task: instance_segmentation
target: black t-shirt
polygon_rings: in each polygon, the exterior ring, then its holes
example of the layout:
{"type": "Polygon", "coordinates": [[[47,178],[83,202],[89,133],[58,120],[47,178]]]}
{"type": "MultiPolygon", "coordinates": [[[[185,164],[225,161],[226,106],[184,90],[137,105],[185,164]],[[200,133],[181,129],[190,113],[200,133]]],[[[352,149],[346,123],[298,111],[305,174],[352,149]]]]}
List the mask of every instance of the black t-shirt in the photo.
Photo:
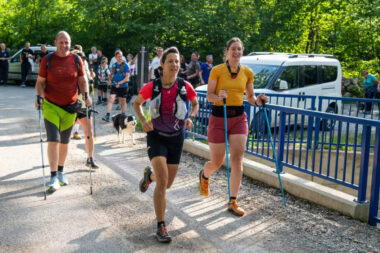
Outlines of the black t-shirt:
{"type": "Polygon", "coordinates": [[[49,52],[48,51],[44,52],[40,51],[42,52],[39,52],[36,56],[42,59],[43,57],[49,54],[49,52]]]}
{"type": "Polygon", "coordinates": [[[30,49],[26,49],[24,48],[21,52],[22,59],[23,63],[24,63],[28,62],[28,58],[25,57],[30,54],[31,55],[35,54],[32,52],[34,51],[29,48],[30,49]]]}

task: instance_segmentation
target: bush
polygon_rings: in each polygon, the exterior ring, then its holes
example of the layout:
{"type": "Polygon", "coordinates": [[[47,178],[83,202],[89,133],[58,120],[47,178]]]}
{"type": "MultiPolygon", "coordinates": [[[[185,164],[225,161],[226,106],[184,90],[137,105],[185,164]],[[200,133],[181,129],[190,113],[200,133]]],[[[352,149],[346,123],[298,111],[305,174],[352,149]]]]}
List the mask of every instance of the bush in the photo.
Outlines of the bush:
{"type": "Polygon", "coordinates": [[[351,86],[348,88],[348,92],[352,94],[351,95],[354,97],[358,97],[361,98],[365,95],[364,94],[362,90],[359,86],[351,86]]]}

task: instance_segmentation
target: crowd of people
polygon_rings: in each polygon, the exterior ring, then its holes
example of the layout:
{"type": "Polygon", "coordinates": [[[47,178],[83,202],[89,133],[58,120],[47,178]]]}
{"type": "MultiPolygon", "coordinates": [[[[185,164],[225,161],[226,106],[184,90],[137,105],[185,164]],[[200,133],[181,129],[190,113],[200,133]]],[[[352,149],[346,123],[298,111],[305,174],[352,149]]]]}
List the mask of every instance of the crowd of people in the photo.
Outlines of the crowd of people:
{"type": "MultiPolygon", "coordinates": [[[[231,193],[226,208],[235,215],[243,216],[245,212],[237,203],[243,168],[242,164],[244,151],[248,135],[248,124],[243,105],[244,93],[248,102],[256,107],[268,102],[268,97],[262,94],[256,97],[253,89],[254,75],[251,69],[240,64],[244,49],[243,42],[238,38],[232,38],[227,42],[225,52],[225,62],[214,67],[212,55],[207,55],[205,63],[200,62],[200,53],[192,52],[190,64],[186,63],[183,56],[176,47],[163,48],[158,47],[149,69],[149,81],[138,91],[135,81],[138,57],[130,54],[125,58],[121,49],[116,49],[114,56],[108,64],[108,58],[103,55],[101,50],[92,47],[88,57],[84,54],[81,45],[75,45],[71,51],[71,37],[66,31],[59,31],[54,42],[57,49],[54,53],[36,56],[30,51],[28,42],[20,57],[23,63],[35,59],[39,61],[40,66],[35,88],[37,97],[35,107],[43,113],[48,145],[47,151],[51,177],[46,191],[52,193],[69,183],[64,173],[64,166],[68,151],[68,145],[72,131],[76,133],[75,122],[82,126],[86,139],[87,158],[85,163],[92,169],[99,168],[94,159],[94,145],[91,106],[94,106],[90,94],[97,82],[97,105],[107,105],[107,112],[102,119],[109,123],[113,102],[118,101],[121,111],[125,113],[128,100],[134,94],[133,108],[142,125],[142,130],[147,133],[147,154],[151,164],[144,169],[139,185],[140,192],[146,192],[150,185],[155,182],[153,202],[157,223],[156,239],[160,242],[170,242],[171,238],[167,232],[165,220],[166,200],[166,191],[174,182],[179,166],[184,140],[184,129],[192,129],[198,110],[198,103],[195,88],[200,85],[207,84],[207,100],[213,104],[207,133],[210,152],[210,161],[206,162],[198,174],[193,176],[199,177],[199,191],[202,196],[209,196],[210,177],[221,167],[226,157],[225,136],[228,136],[231,179],[231,193]],[[150,120],[145,115],[142,107],[147,100],[151,100],[148,105],[150,120]],[[190,101],[190,111],[185,105],[190,101]],[[108,86],[111,92],[108,97],[108,86]]],[[[366,87],[373,87],[372,83],[378,85],[379,81],[363,71],[363,76],[366,80],[366,87]]],[[[10,55],[2,53],[0,59],[3,63],[10,55]]],[[[4,45],[0,45],[3,53],[4,45]]]]}

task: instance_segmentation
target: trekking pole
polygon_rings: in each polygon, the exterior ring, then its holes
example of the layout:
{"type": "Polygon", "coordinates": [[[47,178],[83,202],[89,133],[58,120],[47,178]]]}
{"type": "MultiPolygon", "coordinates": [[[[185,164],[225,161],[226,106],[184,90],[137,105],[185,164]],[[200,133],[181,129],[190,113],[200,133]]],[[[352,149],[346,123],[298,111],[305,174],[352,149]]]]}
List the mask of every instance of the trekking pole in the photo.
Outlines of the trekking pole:
{"type": "MultiPolygon", "coordinates": [[[[95,119],[95,114],[94,112],[93,119],[93,137],[95,143],[96,140],[96,134],[95,119]]],[[[92,107],[92,111],[95,112],[94,97],[94,85],[93,83],[92,94],[92,102],[93,100],[92,107]]]]}
{"type": "Polygon", "coordinates": [[[226,158],[227,173],[228,189],[228,202],[230,206],[231,204],[230,187],[230,176],[229,159],[229,151],[228,136],[227,121],[227,117],[226,100],[224,97],[223,101],[224,117],[225,135],[226,156],[226,158]]]}
{"type": "MultiPolygon", "coordinates": [[[[89,130],[90,132],[89,125],[89,117],[88,119],[89,113],[89,107],[86,106],[86,121],[87,137],[87,148],[88,158],[86,159],[90,159],[90,137],[89,130]]],[[[89,166],[90,172],[90,194],[91,196],[93,192],[92,189],[93,185],[92,178],[92,167],[91,165],[89,166]]]]}
{"type": "Polygon", "coordinates": [[[286,201],[284,192],[280,175],[280,168],[278,162],[277,156],[276,154],[274,142],[271,135],[271,129],[267,113],[265,105],[264,101],[262,111],[263,109],[268,129],[269,140],[270,140],[273,152],[273,154],[276,166],[276,172],[278,176],[279,183],[282,195],[283,200],[283,204],[286,208],[286,201]]]}
{"type": "Polygon", "coordinates": [[[39,114],[39,124],[40,136],[41,152],[42,162],[43,178],[44,196],[44,200],[48,199],[47,198],[46,186],[45,182],[45,178],[44,161],[43,143],[42,136],[42,122],[41,124],[42,118],[42,111],[40,102],[40,98],[36,98],[38,99],[38,103],[39,109],[38,108],[39,114]]]}

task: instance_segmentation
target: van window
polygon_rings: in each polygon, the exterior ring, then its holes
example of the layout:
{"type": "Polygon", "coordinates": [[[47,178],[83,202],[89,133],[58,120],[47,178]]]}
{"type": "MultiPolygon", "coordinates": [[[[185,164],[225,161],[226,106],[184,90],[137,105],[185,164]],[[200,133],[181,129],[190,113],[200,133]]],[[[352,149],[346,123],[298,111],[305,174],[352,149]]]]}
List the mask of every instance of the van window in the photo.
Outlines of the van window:
{"type": "Polygon", "coordinates": [[[322,83],[335,81],[337,79],[337,75],[338,69],[337,71],[337,66],[328,66],[324,65],[322,66],[321,67],[321,78],[322,83]]]}
{"type": "Polygon", "coordinates": [[[277,71],[279,68],[279,66],[266,65],[252,64],[243,64],[246,65],[253,71],[254,75],[254,87],[255,89],[259,89],[266,88],[269,81],[277,71]]]}
{"type": "Polygon", "coordinates": [[[293,89],[298,88],[298,66],[287,66],[289,67],[285,67],[284,69],[277,80],[275,86],[272,88],[275,90],[279,90],[279,84],[281,80],[286,81],[288,85],[288,89],[293,89]]]}
{"type": "Polygon", "coordinates": [[[316,84],[318,83],[318,75],[317,66],[315,65],[306,65],[301,68],[301,77],[302,75],[301,83],[301,87],[303,87],[316,84]]]}

